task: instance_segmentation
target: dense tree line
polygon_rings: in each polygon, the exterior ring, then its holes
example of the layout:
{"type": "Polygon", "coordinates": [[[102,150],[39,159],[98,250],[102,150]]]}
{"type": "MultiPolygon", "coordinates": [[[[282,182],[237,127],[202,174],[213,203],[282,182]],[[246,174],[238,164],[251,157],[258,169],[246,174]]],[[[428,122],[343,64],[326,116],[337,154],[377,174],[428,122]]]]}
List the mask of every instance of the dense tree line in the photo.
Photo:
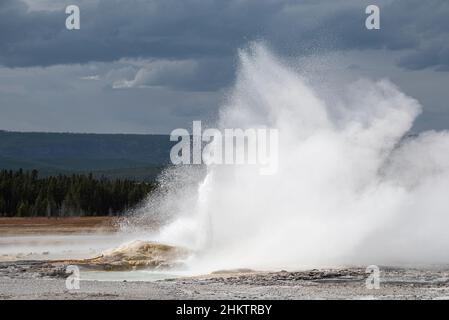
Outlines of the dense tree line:
{"type": "Polygon", "coordinates": [[[59,217],[66,216],[86,216],[119,215],[136,205],[146,197],[154,188],[153,184],[137,182],[125,179],[110,180],[105,178],[96,179],[92,175],[76,174],[68,176],[62,175],[40,178],[37,171],[20,171],[1,170],[0,175],[0,216],[28,217],[35,216],[59,217]]]}

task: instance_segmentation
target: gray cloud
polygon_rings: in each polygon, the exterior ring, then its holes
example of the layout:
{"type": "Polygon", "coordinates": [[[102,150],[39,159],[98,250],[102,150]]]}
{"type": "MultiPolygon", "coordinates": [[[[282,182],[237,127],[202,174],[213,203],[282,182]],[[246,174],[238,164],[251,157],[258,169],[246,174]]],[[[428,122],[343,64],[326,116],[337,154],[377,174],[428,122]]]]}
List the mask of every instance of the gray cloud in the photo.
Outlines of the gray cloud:
{"type": "Polygon", "coordinates": [[[166,133],[177,127],[187,127],[193,120],[213,118],[220,96],[220,92],[212,92],[178,91],[162,87],[153,87],[144,89],[132,88],[125,90],[112,90],[111,83],[118,77],[122,77],[127,72],[116,72],[111,74],[109,70],[126,70],[127,63],[92,63],[83,65],[54,66],[45,68],[37,67],[11,69],[7,68],[0,68],[0,129],[18,131],[96,132],[101,133],[166,133]]]}
{"type": "MultiPolygon", "coordinates": [[[[321,65],[323,55],[344,52],[348,59],[342,67],[359,75],[390,78],[408,93],[422,101],[426,110],[418,122],[418,129],[447,128],[449,94],[445,87],[449,73],[436,71],[449,71],[449,3],[445,0],[375,0],[381,9],[381,31],[369,31],[364,28],[365,7],[374,1],[295,0],[60,0],[0,0],[0,128],[10,130],[102,132],[166,133],[177,127],[186,127],[194,120],[214,118],[226,87],[232,83],[236,66],[236,51],[252,40],[264,40],[274,51],[293,60],[303,56],[306,61],[319,57],[321,65]],[[78,4],[81,9],[81,31],[66,31],[64,6],[68,4],[78,4]]],[[[329,77],[330,72],[323,72],[324,77],[329,77]]]]}
{"type": "Polygon", "coordinates": [[[112,83],[112,87],[116,89],[156,87],[160,86],[174,89],[198,91],[212,91],[217,90],[225,86],[231,81],[233,74],[232,61],[229,59],[209,59],[169,60],[159,59],[157,60],[147,61],[141,62],[141,66],[135,73],[132,78],[120,78],[112,83]]]}
{"type": "Polygon", "coordinates": [[[158,1],[126,0],[69,1],[81,6],[82,26],[80,31],[65,31],[64,23],[66,16],[63,10],[43,10],[44,1],[39,10],[28,10],[24,2],[17,0],[3,0],[0,6],[0,63],[8,67],[81,63],[100,61],[106,62],[127,58],[149,58],[181,60],[207,58],[219,59],[232,56],[236,49],[251,40],[263,38],[285,53],[306,54],[322,50],[361,49],[386,48],[391,50],[414,49],[413,53],[400,60],[400,66],[410,69],[449,66],[448,52],[449,44],[449,3],[444,0],[419,1],[415,0],[377,1],[381,8],[381,31],[368,31],[364,28],[365,8],[371,1],[336,1],[250,0],[246,1],[234,0],[226,1],[170,0],[158,1]]]}

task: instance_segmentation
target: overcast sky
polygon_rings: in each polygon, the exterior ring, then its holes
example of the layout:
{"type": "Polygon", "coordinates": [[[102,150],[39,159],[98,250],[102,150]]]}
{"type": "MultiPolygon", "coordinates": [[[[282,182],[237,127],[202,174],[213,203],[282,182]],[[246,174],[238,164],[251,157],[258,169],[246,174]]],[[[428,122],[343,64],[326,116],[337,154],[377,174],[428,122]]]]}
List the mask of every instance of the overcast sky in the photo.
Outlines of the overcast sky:
{"type": "Polygon", "coordinates": [[[324,1],[308,0],[110,0],[0,0],[0,129],[19,131],[94,132],[103,133],[168,133],[176,127],[188,127],[192,120],[214,118],[227,90],[234,81],[237,50],[255,40],[263,40],[279,55],[292,60],[320,60],[326,71],[336,75],[347,73],[374,78],[389,78],[406,93],[418,99],[425,108],[413,130],[449,129],[449,0],[324,1]],[[77,4],[81,11],[81,30],[70,31],[65,28],[65,7],[70,4],[77,4]],[[381,30],[369,31],[364,27],[367,4],[377,4],[381,10],[381,30]]]}

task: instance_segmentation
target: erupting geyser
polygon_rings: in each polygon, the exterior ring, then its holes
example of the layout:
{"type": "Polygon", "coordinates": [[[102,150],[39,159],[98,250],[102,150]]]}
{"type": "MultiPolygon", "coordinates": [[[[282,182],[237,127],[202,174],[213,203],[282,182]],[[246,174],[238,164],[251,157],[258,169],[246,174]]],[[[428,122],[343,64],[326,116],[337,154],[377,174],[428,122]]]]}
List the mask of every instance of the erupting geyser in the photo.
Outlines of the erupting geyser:
{"type": "Polygon", "coordinates": [[[229,268],[284,269],[362,264],[449,263],[449,136],[447,132],[425,132],[417,136],[408,136],[409,131],[421,108],[418,102],[400,92],[393,84],[386,80],[375,82],[362,80],[341,88],[340,93],[330,98],[320,94],[303,76],[284,65],[261,45],[256,44],[240,52],[240,64],[235,85],[220,113],[217,128],[254,128],[262,126],[279,129],[279,169],[274,175],[261,175],[255,166],[229,165],[210,165],[195,191],[185,178],[198,169],[176,168],[165,176],[165,192],[149,202],[147,214],[167,214],[169,221],[158,233],[155,240],[187,247],[195,252],[188,262],[192,270],[203,271],[229,268]]]}

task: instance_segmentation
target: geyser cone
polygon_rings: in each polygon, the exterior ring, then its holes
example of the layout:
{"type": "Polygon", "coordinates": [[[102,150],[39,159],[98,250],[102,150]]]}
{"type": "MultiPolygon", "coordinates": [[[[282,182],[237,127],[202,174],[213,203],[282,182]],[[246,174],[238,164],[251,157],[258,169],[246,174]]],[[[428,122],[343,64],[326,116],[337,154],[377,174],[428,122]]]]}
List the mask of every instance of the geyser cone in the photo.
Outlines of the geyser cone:
{"type": "Polygon", "coordinates": [[[132,242],[124,244],[116,248],[105,251],[100,256],[89,259],[52,261],[54,263],[75,264],[86,268],[110,271],[122,271],[142,269],[149,270],[160,270],[178,268],[183,267],[183,261],[189,256],[190,252],[185,248],[147,241],[132,241],[132,242]]]}

